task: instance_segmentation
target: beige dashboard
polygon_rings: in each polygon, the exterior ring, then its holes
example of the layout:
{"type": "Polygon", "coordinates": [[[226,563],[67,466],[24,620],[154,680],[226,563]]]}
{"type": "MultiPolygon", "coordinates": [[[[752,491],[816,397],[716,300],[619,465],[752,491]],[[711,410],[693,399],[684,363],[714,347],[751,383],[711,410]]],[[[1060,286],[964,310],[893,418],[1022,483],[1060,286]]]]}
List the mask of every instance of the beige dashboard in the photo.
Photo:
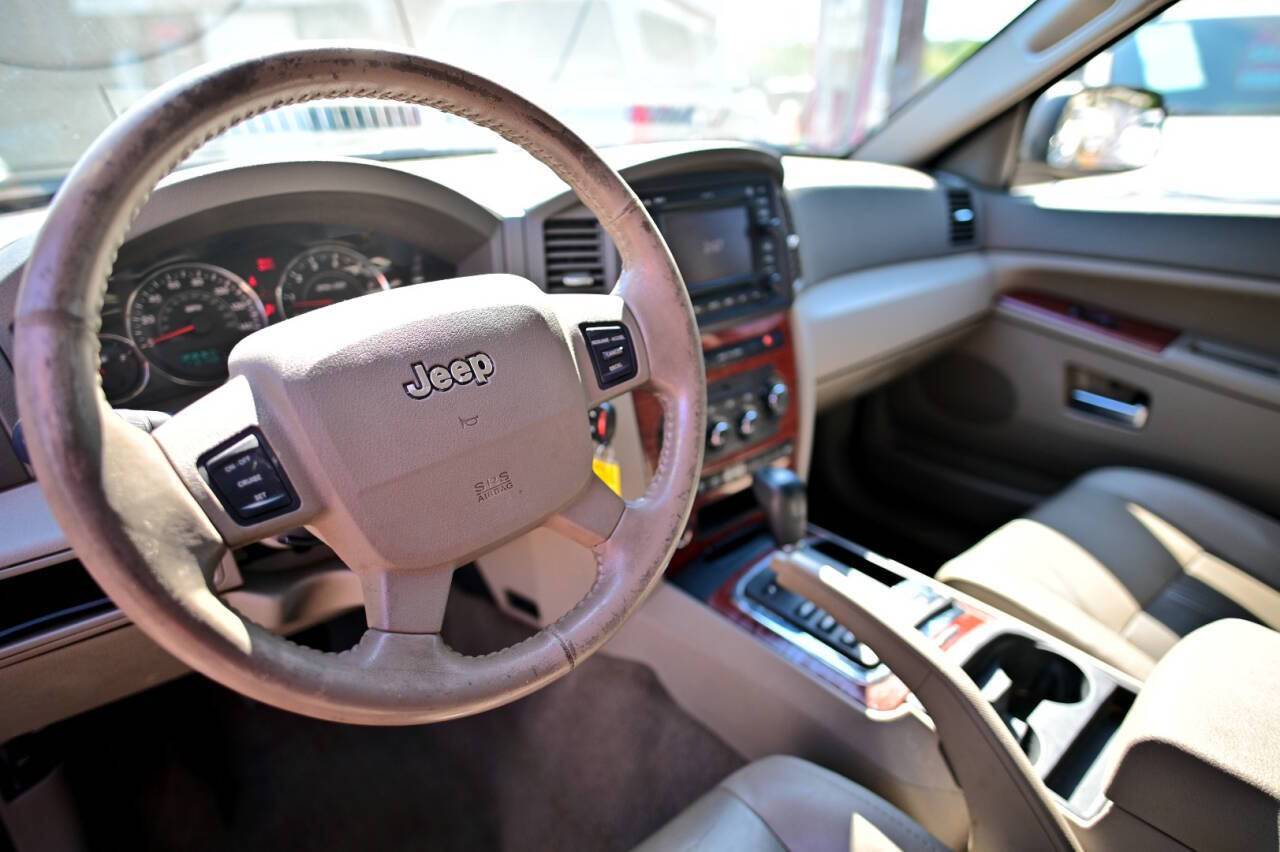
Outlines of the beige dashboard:
{"type": "MultiPolygon", "coordinates": [[[[963,335],[992,308],[993,278],[972,230],[957,235],[952,225],[958,189],[914,170],[828,159],[785,157],[747,146],[702,143],[635,146],[605,151],[606,157],[631,182],[678,179],[695,185],[703,177],[735,172],[777,179],[790,214],[798,266],[789,318],[795,354],[798,424],[793,459],[802,474],[808,469],[815,412],[892,378],[963,335]]],[[[174,258],[224,230],[280,227],[294,222],[381,234],[417,248],[461,274],[501,271],[524,275],[545,288],[553,276],[545,236],[548,222],[573,214],[579,205],[557,178],[522,154],[501,153],[390,163],[343,160],[234,164],[180,172],[157,190],[132,229],[121,257],[174,258]]],[[[88,591],[70,602],[59,600],[57,589],[80,569],[29,474],[6,442],[0,442],[0,599],[14,601],[0,625],[0,694],[10,696],[0,726],[0,741],[172,678],[184,669],[134,629],[110,603],[88,591]]],[[[279,632],[291,632],[360,605],[355,578],[321,545],[275,540],[246,549],[225,565],[218,586],[240,610],[279,632]]],[[[568,607],[590,578],[591,564],[569,541],[543,532],[507,545],[479,564],[484,574],[540,604],[535,621],[546,622],[568,607]],[[568,567],[553,579],[513,566],[549,563],[568,567]]],[[[10,327],[23,263],[41,214],[28,211],[0,217],[0,348],[11,358],[10,327]]],[[[625,490],[637,493],[647,476],[641,430],[631,399],[619,400],[616,439],[625,490]]],[[[0,422],[12,433],[17,419],[9,361],[0,359],[0,422]]],[[[617,268],[613,249],[602,236],[595,248],[601,278],[588,286],[603,287],[617,268]]],[[[198,395],[198,388],[168,400],[177,406],[198,395]]],[[[530,620],[529,612],[507,606],[516,615],[530,620]]]]}

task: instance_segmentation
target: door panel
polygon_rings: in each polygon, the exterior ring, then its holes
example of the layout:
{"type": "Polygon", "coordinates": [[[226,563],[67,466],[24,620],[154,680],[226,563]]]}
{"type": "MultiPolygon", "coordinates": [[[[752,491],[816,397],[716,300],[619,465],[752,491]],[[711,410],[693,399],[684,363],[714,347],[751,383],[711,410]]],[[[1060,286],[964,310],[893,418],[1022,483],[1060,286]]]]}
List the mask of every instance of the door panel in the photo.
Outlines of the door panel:
{"type": "MultiPolygon", "coordinates": [[[[1016,315],[999,313],[939,363],[892,387],[888,398],[894,425],[948,447],[963,462],[963,454],[989,457],[1007,466],[1040,473],[1046,482],[1063,482],[1092,468],[1109,465],[1136,465],[1174,473],[1234,495],[1263,510],[1280,516],[1280,409],[1186,376],[1164,357],[1098,345],[1089,332],[1045,327],[1016,315]],[[988,410],[938,396],[930,375],[948,367],[945,359],[951,359],[950,375],[961,388],[977,385],[976,370],[984,368],[997,375],[1013,399],[999,420],[977,417],[988,410]],[[1071,392],[1080,391],[1122,404],[1134,404],[1124,391],[1139,392],[1147,412],[1144,422],[1131,425],[1085,408],[1071,392]],[[1123,392],[1109,394],[1106,388],[1088,383],[1114,382],[1123,392]]],[[[1280,378],[1272,377],[1276,395],[1280,399],[1280,378]]]]}
{"type": "MultiPolygon", "coordinates": [[[[866,399],[843,437],[859,449],[856,474],[864,490],[908,495],[910,511],[898,513],[917,529],[931,520],[973,536],[994,528],[1090,469],[1108,465],[1134,465],[1173,474],[1207,485],[1277,517],[1280,509],[1280,279],[1258,276],[1263,255],[1276,256],[1273,219],[1231,223],[1173,216],[1058,211],[1073,223],[1063,228],[1001,230],[989,217],[987,234],[1004,249],[987,251],[999,296],[984,324],[949,352],[866,399]],[[1154,261],[1158,229],[1163,227],[1171,258],[1200,262],[1189,266],[1154,261]],[[1124,423],[1140,407],[1142,423],[1124,423]],[[1120,412],[1098,411],[1095,402],[1120,412]]],[[[819,428],[829,447],[836,436],[819,428]]]]}
{"type": "MultiPolygon", "coordinates": [[[[1108,260],[1064,253],[989,250],[986,254],[998,293],[1011,293],[1022,290],[1057,295],[1085,305],[1096,306],[1147,323],[1208,339],[1219,339],[1280,357],[1280,245],[1276,246],[1273,276],[1265,277],[1183,268],[1155,262],[1108,260]]],[[[1200,242],[1196,234],[1183,235],[1171,230],[1168,239],[1200,242]]],[[[1107,228],[1106,222],[1094,222],[1099,231],[1107,228]]],[[[1280,234],[1280,222],[1275,223],[1276,232],[1280,234]]]]}

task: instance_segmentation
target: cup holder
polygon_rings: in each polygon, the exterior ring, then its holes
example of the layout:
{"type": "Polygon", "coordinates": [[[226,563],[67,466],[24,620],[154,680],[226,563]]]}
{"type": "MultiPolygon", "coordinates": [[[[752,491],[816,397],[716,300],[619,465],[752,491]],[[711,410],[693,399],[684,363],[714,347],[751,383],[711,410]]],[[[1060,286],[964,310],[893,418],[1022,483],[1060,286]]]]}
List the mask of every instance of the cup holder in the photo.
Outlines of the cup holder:
{"type": "Polygon", "coordinates": [[[1034,717],[1045,702],[1061,705],[1077,704],[1085,700],[1089,691],[1089,681],[1079,666],[1031,638],[1014,634],[1008,634],[994,639],[973,656],[964,667],[1005,722],[1033,763],[1037,760],[1039,740],[1034,717]]]}

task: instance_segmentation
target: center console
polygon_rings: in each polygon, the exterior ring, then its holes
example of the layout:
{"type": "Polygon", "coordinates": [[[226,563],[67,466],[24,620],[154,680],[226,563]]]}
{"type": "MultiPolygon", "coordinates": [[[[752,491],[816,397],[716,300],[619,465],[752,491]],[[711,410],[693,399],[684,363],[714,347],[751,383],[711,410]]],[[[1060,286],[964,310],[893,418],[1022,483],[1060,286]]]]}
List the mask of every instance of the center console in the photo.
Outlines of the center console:
{"type": "MultiPolygon", "coordinates": [[[[788,313],[799,268],[796,236],[791,232],[790,221],[776,176],[767,172],[726,172],[689,179],[638,183],[634,188],[663,234],[684,277],[701,333],[707,378],[708,412],[705,459],[693,515],[672,565],[676,568],[707,548],[762,518],[748,490],[753,472],[767,466],[793,467],[798,419],[793,399],[796,383],[795,356],[788,313]]],[[[661,450],[662,411],[655,397],[636,393],[636,415],[646,459],[651,471],[661,450]]]]}
{"type": "Polygon", "coordinates": [[[759,530],[730,553],[696,560],[675,578],[676,583],[793,664],[875,714],[896,714],[915,705],[909,689],[856,634],[813,601],[784,586],[777,572],[798,560],[841,574],[860,585],[866,600],[878,600],[905,629],[914,629],[938,647],[975,682],[1026,755],[1032,768],[1066,811],[1087,822],[1106,805],[1105,786],[1110,766],[1102,757],[1133,703],[1140,685],[1081,652],[954,591],[931,578],[826,531],[806,525],[804,485],[791,471],[771,470],[756,474],[754,494],[768,519],[771,536],[759,530]]]}

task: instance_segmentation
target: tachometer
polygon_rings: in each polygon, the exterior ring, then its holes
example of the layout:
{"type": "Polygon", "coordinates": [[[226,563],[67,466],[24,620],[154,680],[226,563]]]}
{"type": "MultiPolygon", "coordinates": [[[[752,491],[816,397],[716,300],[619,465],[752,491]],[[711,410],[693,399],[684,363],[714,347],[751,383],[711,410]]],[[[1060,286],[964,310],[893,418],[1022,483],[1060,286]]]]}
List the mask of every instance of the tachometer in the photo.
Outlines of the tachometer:
{"type": "Polygon", "coordinates": [[[176,382],[191,384],[213,384],[225,378],[227,357],[238,340],[267,325],[262,302],[249,286],[232,272],[217,266],[199,263],[183,263],[161,269],[150,276],[130,295],[126,309],[127,328],[132,341],[149,360],[176,382]]]}
{"type": "Polygon", "coordinates": [[[138,350],[128,339],[112,334],[99,335],[100,347],[100,375],[104,393],[109,402],[116,404],[130,400],[143,390],[149,377],[149,369],[147,363],[138,350]]]}
{"type": "Polygon", "coordinates": [[[293,258],[283,270],[277,290],[277,302],[283,317],[291,317],[335,303],[388,288],[387,280],[380,269],[365,256],[345,246],[337,244],[327,244],[312,247],[293,258]]]}

